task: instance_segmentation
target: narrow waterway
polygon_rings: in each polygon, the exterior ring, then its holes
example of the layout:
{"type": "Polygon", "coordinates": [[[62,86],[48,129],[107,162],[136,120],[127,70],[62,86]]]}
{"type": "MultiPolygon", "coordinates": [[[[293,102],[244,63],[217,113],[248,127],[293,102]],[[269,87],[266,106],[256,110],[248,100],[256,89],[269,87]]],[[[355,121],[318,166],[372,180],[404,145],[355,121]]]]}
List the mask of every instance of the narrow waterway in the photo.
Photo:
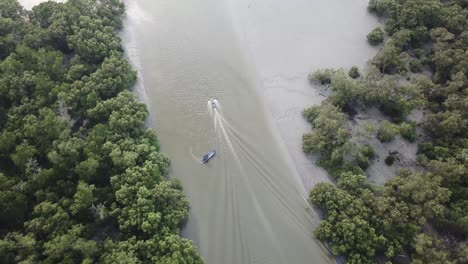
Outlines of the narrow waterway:
{"type": "Polygon", "coordinates": [[[321,100],[306,81],[307,72],[318,67],[356,64],[362,66],[374,51],[366,46],[365,35],[376,23],[365,12],[365,1],[327,0],[263,1],[235,0],[155,0],[151,1],[133,0],[127,2],[128,8],[123,37],[127,54],[140,73],[136,90],[150,107],[151,115],[149,122],[157,131],[163,151],[173,161],[170,176],[181,180],[191,204],[191,214],[183,235],[194,240],[207,263],[323,263],[332,262],[322,244],[314,239],[312,233],[319,219],[306,202],[306,191],[315,182],[326,180],[325,174],[300,152],[300,136],[308,128],[301,118],[300,110],[321,100]],[[217,149],[217,155],[206,165],[200,165],[200,156],[212,149],[217,149]],[[208,103],[209,98],[216,98],[218,107],[214,110],[208,103]],[[340,49],[348,46],[345,54],[340,49]]]}
{"type": "Polygon", "coordinates": [[[302,187],[283,151],[272,133],[256,89],[258,84],[255,71],[242,48],[232,17],[232,7],[228,1],[208,0],[171,1],[161,0],[149,1],[129,1],[123,37],[128,55],[139,71],[140,79],[137,90],[149,106],[151,111],[150,124],[158,133],[163,152],[169,156],[172,162],[170,176],[181,180],[191,204],[191,213],[184,235],[194,240],[207,263],[324,263],[331,262],[322,245],[311,237],[317,221],[308,210],[302,187]],[[217,155],[206,165],[200,165],[200,156],[212,149],[217,149],[217,155]],[[207,103],[211,97],[216,98],[218,107],[214,109],[207,103]]]}

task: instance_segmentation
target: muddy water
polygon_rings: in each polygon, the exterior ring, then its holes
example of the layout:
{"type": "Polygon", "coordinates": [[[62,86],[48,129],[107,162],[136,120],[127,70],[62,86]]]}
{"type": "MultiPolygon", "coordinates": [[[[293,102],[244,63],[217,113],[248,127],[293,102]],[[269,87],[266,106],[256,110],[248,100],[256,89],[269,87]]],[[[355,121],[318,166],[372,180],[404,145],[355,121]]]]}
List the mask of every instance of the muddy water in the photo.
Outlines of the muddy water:
{"type": "Polygon", "coordinates": [[[258,96],[256,71],[253,67],[237,33],[232,4],[225,0],[153,1],[136,0],[128,2],[127,18],[123,35],[127,52],[140,73],[140,82],[137,90],[148,104],[151,112],[150,125],[156,129],[164,152],[172,159],[171,177],[181,179],[191,204],[191,216],[183,235],[195,241],[207,263],[325,263],[330,261],[321,244],[312,239],[312,230],[317,221],[309,212],[302,188],[291,166],[287,161],[285,151],[280,148],[265,117],[264,107],[258,96]],[[218,154],[206,165],[200,165],[201,155],[215,148],[218,154]],[[207,102],[212,97],[217,99],[217,108],[213,109],[207,102]]]}

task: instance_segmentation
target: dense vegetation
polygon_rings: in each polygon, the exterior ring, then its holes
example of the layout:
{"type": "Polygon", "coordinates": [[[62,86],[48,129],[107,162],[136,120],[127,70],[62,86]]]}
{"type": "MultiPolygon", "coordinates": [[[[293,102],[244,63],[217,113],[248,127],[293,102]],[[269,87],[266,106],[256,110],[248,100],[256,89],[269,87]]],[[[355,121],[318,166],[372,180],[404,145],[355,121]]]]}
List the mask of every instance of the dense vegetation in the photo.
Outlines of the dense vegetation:
{"type": "MultiPolygon", "coordinates": [[[[305,110],[304,115],[312,124],[313,132],[303,136],[303,149],[306,153],[313,152],[321,155],[318,164],[326,168],[337,181],[336,186],[323,183],[316,186],[310,193],[311,201],[326,212],[326,216],[316,230],[317,237],[329,243],[334,254],[347,256],[347,263],[370,263],[378,261],[397,261],[402,258],[408,258],[414,263],[468,263],[468,138],[468,2],[461,0],[370,0],[369,11],[385,19],[386,41],[360,77],[353,68],[348,76],[341,70],[325,69],[309,75],[311,81],[330,86],[333,92],[321,105],[305,110]],[[363,143],[362,136],[351,124],[355,112],[372,107],[378,108],[386,117],[377,129],[368,129],[367,136],[372,135],[385,144],[399,135],[410,142],[418,142],[418,166],[402,170],[383,186],[372,185],[366,181],[366,169],[373,157],[372,147],[363,143]],[[407,116],[419,107],[429,112],[419,124],[407,121],[407,116]],[[421,136],[416,134],[416,125],[422,128],[421,136]]],[[[369,42],[376,45],[385,38],[377,28],[368,35],[369,42]]],[[[389,166],[395,161],[395,156],[390,155],[384,160],[389,166]]]]}
{"type": "Polygon", "coordinates": [[[202,263],[197,251],[190,241],[179,236],[179,231],[188,216],[188,203],[178,182],[164,178],[170,161],[159,152],[158,142],[154,131],[145,128],[144,123],[149,111],[129,90],[137,76],[124,58],[119,36],[115,32],[122,26],[123,4],[116,0],[70,0],[65,3],[46,2],[26,12],[15,0],[0,0],[0,263],[202,263]]]}

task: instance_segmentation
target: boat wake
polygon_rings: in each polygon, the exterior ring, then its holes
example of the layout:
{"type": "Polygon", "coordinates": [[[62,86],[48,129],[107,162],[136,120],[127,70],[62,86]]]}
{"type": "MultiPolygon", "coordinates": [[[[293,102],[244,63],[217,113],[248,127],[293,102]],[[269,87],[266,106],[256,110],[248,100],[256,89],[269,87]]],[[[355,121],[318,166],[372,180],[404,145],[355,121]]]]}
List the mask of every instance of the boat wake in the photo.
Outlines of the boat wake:
{"type": "Polygon", "coordinates": [[[249,195],[253,205],[256,209],[256,212],[264,225],[272,240],[270,241],[278,241],[280,240],[275,233],[257,197],[257,192],[251,189],[251,186],[256,186],[250,181],[261,181],[278,202],[278,205],[289,215],[288,219],[298,227],[305,236],[312,237],[311,231],[311,227],[317,226],[319,222],[314,216],[309,203],[302,193],[299,188],[289,181],[283,181],[279,182],[274,172],[269,165],[269,161],[262,159],[262,154],[254,147],[255,145],[248,141],[238,129],[230,122],[226,118],[221,110],[211,107],[214,119],[214,125],[220,141],[220,145],[224,145],[228,147],[229,151],[238,167],[240,172],[237,176],[242,180],[243,184],[247,190],[245,193],[249,195]],[[280,190],[287,188],[296,193],[296,198],[291,198],[280,190]],[[251,173],[247,176],[245,166],[250,166],[258,173],[251,173]],[[298,204],[303,204],[302,210],[297,210],[298,204]]]}

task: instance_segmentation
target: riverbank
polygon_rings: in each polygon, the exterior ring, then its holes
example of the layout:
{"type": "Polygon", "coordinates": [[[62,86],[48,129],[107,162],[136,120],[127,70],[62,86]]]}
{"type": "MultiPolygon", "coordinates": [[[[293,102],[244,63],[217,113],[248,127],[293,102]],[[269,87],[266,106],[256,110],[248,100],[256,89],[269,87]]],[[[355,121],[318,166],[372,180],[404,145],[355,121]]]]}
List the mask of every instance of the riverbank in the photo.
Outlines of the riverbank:
{"type": "Polygon", "coordinates": [[[156,133],[144,124],[150,111],[130,92],[137,75],[123,55],[117,30],[121,28],[125,7],[120,1],[68,1],[64,3],[46,2],[27,13],[17,0],[1,0],[0,5],[2,21],[7,25],[0,35],[4,41],[0,55],[0,99],[1,103],[0,134],[1,149],[0,160],[0,201],[0,263],[7,263],[116,263],[203,263],[197,249],[190,240],[181,237],[180,232],[188,218],[189,204],[178,181],[167,178],[170,160],[161,153],[156,133]]]}
{"type": "Polygon", "coordinates": [[[273,130],[277,134],[279,142],[286,150],[287,158],[297,173],[290,177],[299,177],[306,193],[317,183],[330,181],[326,171],[316,165],[316,156],[302,153],[302,135],[310,131],[310,124],[302,117],[302,111],[310,106],[319,104],[325,97],[321,95],[320,88],[311,86],[306,77],[309,73],[319,69],[332,67],[337,68],[342,67],[349,68],[354,65],[363,68],[376,53],[378,49],[369,45],[366,40],[366,34],[379,24],[377,19],[366,11],[368,0],[351,1],[342,0],[320,1],[300,0],[286,2],[278,0],[270,1],[259,1],[244,0],[240,1],[231,1],[231,11],[240,40],[257,74],[257,89],[273,130]]]}

